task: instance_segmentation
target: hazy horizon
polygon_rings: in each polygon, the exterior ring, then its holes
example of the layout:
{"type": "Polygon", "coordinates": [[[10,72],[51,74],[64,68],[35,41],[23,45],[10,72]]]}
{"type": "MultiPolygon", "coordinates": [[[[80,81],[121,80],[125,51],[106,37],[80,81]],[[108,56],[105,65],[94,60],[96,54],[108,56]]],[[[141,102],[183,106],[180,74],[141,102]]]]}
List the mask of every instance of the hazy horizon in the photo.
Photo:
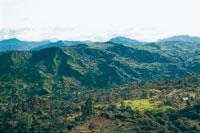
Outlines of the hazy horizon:
{"type": "Polygon", "coordinates": [[[163,38],[160,38],[154,41],[145,41],[139,40],[137,39],[124,36],[118,36],[110,38],[107,40],[90,40],[84,39],[86,40],[82,39],[84,40],[71,40],[63,39],[59,39],[55,40],[57,39],[53,40],[49,39],[50,40],[46,39],[48,40],[25,40],[27,39],[24,40],[19,38],[13,37],[4,39],[0,39],[0,41],[8,40],[15,39],[22,41],[26,41],[29,42],[34,41],[35,42],[48,41],[52,42],[63,41],[92,41],[96,42],[94,41],[99,42],[106,42],[111,40],[112,39],[120,37],[124,37],[129,39],[136,40],[142,42],[146,42],[146,43],[150,42],[149,43],[153,42],[157,42],[161,40],[171,38],[169,37],[182,36],[196,37],[200,38],[199,36],[195,36],[185,35],[176,35],[167,37],[163,38]]]}

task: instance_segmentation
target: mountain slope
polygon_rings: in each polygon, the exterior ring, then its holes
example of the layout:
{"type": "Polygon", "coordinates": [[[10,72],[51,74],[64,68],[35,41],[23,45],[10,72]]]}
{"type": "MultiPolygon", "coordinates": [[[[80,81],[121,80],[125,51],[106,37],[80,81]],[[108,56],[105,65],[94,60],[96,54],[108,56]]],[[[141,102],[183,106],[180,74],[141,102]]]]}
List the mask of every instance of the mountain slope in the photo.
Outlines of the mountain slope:
{"type": "Polygon", "coordinates": [[[165,42],[153,43],[145,45],[134,47],[132,48],[136,48],[142,50],[148,50],[146,51],[157,53],[166,57],[172,61],[175,65],[178,65],[184,69],[188,72],[200,72],[196,69],[200,69],[199,65],[200,61],[200,43],[186,42],[180,41],[182,42],[177,41],[173,41],[171,42],[165,42]],[[190,67],[195,67],[195,69],[193,69],[190,67]],[[187,70],[185,69],[186,67],[187,69],[187,70]],[[191,69],[188,69],[189,68],[191,69]]]}
{"type": "Polygon", "coordinates": [[[124,46],[125,45],[116,45],[116,46],[106,49],[109,50],[118,54],[123,57],[126,57],[132,59],[137,62],[151,63],[156,62],[164,63],[168,63],[170,62],[166,57],[162,57],[162,56],[156,53],[150,53],[149,51],[141,50],[137,50],[133,48],[124,46]]]}

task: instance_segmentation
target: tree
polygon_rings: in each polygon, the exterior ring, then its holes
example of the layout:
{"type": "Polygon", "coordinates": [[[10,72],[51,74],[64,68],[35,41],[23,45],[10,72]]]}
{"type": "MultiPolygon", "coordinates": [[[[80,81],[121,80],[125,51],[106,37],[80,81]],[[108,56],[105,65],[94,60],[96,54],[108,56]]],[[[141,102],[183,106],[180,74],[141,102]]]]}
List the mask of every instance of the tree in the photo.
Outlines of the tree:
{"type": "Polygon", "coordinates": [[[190,101],[188,99],[186,103],[187,108],[190,108],[192,106],[190,101]]]}
{"type": "Polygon", "coordinates": [[[88,128],[90,131],[94,131],[94,130],[96,126],[94,123],[91,123],[88,127],[88,128]]]}
{"type": "Polygon", "coordinates": [[[88,98],[85,103],[85,106],[83,106],[82,105],[81,110],[83,114],[83,118],[84,118],[92,114],[93,112],[93,105],[92,98],[88,98]]]}
{"type": "Polygon", "coordinates": [[[18,131],[21,132],[26,132],[30,131],[30,130],[32,123],[32,115],[31,114],[23,113],[19,113],[17,116],[17,125],[16,126],[18,131]]]}
{"type": "Polygon", "coordinates": [[[121,110],[123,113],[126,109],[124,101],[122,101],[121,104],[121,110]]]}

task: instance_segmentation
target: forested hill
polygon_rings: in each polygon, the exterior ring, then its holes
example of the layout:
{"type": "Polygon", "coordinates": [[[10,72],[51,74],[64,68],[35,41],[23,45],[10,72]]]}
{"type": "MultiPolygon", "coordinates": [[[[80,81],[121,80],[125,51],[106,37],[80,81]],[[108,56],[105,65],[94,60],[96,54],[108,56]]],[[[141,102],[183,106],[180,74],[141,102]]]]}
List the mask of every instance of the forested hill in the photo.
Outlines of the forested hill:
{"type": "Polygon", "coordinates": [[[36,95],[34,94],[43,95],[59,92],[66,92],[83,89],[102,88],[112,88],[122,86],[131,82],[142,81],[154,81],[162,79],[166,79],[176,77],[183,76],[189,73],[200,73],[200,44],[196,43],[176,42],[168,42],[154,43],[137,46],[129,46],[108,42],[96,45],[91,45],[81,44],[76,46],[66,47],[52,47],[36,51],[21,51],[7,52],[0,54],[0,87],[2,96],[11,96],[36,95]]]}

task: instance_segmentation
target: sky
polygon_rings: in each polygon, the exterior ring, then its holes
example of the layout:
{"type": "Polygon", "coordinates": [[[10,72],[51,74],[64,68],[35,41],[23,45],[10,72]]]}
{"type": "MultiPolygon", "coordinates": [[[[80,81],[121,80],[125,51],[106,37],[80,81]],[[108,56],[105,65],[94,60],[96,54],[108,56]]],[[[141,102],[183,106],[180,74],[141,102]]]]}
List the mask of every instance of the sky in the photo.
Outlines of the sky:
{"type": "Polygon", "coordinates": [[[153,41],[175,35],[183,35],[200,36],[200,19],[199,15],[200,11],[200,0],[0,0],[0,40],[12,38],[17,38],[22,40],[33,41],[50,40],[54,41],[59,40],[83,40],[102,41],[106,41],[114,37],[123,36],[142,41],[153,41]]]}

